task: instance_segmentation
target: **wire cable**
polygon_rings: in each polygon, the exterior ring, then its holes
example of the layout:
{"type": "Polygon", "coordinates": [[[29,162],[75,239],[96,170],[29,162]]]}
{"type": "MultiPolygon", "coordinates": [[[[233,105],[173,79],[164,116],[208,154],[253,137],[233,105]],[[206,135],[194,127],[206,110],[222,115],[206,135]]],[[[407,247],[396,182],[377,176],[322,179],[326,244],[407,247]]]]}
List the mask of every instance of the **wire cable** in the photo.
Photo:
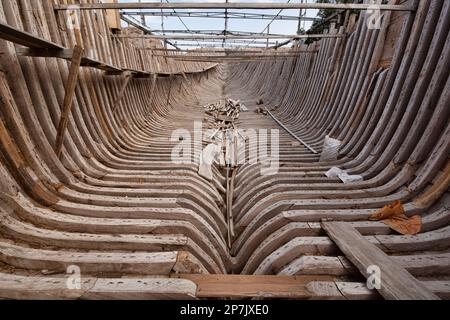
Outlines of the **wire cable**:
{"type": "MultiPolygon", "coordinates": [[[[276,15],[266,27],[260,34],[262,35],[267,30],[276,19],[276,18],[280,16],[280,15],[284,9],[280,9],[278,13],[276,15]]],[[[248,43],[246,47],[248,47],[256,40],[251,41],[249,44],[248,43]]],[[[290,0],[288,0],[287,3],[288,4],[292,1],[290,0]]]]}

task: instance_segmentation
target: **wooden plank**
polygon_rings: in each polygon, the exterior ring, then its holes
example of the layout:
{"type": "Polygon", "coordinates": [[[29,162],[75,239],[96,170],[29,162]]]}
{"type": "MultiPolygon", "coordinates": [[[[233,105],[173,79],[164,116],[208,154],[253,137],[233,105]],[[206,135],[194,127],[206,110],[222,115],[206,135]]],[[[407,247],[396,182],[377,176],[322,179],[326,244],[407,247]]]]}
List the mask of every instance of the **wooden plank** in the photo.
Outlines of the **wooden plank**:
{"type": "Polygon", "coordinates": [[[198,289],[196,296],[199,298],[219,298],[228,297],[232,298],[259,297],[284,298],[300,298],[307,299],[314,298],[315,294],[308,289],[309,284],[316,281],[333,282],[333,278],[329,276],[294,276],[256,275],[186,275],[178,274],[171,277],[186,279],[196,283],[198,289]]]}
{"type": "MultiPolygon", "coordinates": [[[[349,10],[367,10],[373,8],[373,4],[348,4],[318,3],[300,3],[248,2],[235,2],[231,3],[209,2],[194,2],[172,3],[149,3],[132,2],[128,3],[89,3],[77,4],[81,10],[108,9],[193,9],[326,9],[349,10]]],[[[378,5],[379,10],[406,11],[413,11],[417,10],[414,6],[407,4],[405,5],[378,5]]],[[[60,4],[58,5],[54,5],[54,10],[66,10],[70,8],[70,5],[64,4],[60,4]]]]}
{"type": "Polygon", "coordinates": [[[10,41],[27,47],[33,48],[37,48],[55,50],[61,50],[65,48],[50,41],[45,40],[30,33],[23,31],[11,26],[4,23],[0,22],[0,38],[4,40],[10,41]]]}
{"type": "Polygon", "coordinates": [[[75,46],[74,53],[72,59],[71,65],[66,87],[66,91],[62,111],[61,117],[57,134],[56,141],[55,151],[58,157],[61,155],[65,132],[67,128],[69,117],[70,112],[72,107],[75,91],[78,79],[80,66],[84,50],[79,46],[75,46]]]}
{"type": "Polygon", "coordinates": [[[35,48],[23,47],[19,47],[15,49],[18,56],[35,57],[44,57],[51,58],[51,57],[69,60],[71,60],[73,56],[74,50],[72,49],[51,49],[35,48]]]}
{"type": "Polygon", "coordinates": [[[0,273],[0,298],[9,299],[34,300],[37,299],[43,300],[48,299],[76,299],[89,300],[110,299],[149,300],[172,299],[195,299],[196,285],[190,281],[181,279],[171,279],[160,277],[122,278],[105,278],[81,277],[80,289],[68,289],[68,277],[22,276],[3,273],[0,273]]]}
{"type": "Polygon", "coordinates": [[[343,222],[323,222],[322,227],[345,255],[358,269],[367,279],[370,275],[367,270],[371,266],[378,266],[381,271],[380,280],[381,278],[381,288],[377,290],[385,299],[394,300],[438,300],[439,298],[429,290],[420,282],[401,266],[393,261],[387,254],[373,244],[368,241],[353,227],[349,223],[343,222]]]}
{"type": "MultiPolygon", "coordinates": [[[[59,49],[57,50],[53,49],[31,48],[16,48],[16,53],[20,56],[35,57],[58,58],[68,60],[72,60],[74,53],[74,49],[59,49]]],[[[123,70],[119,68],[112,66],[96,60],[89,57],[83,56],[80,65],[83,66],[90,67],[106,71],[112,74],[122,74],[123,70]]]]}
{"type": "MultiPolygon", "coordinates": [[[[119,11],[115,10],[106,10],[105,15],[105,17],[108,28],[115,30],[120,30],[121,28],[121,22],[120,15],[119,11]]],[[[108,3],[116,3],[119,1],[115,0],[106,0],[103,2],[108,3]]]]}

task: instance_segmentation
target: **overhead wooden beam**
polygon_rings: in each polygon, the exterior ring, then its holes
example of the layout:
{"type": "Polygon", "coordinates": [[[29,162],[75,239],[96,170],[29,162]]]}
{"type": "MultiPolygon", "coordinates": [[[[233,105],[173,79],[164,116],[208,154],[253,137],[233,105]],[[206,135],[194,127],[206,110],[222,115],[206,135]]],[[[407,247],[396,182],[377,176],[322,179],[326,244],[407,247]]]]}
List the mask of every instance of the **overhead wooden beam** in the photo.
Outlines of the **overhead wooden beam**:
{"type": "MultiPolygon", "coordinates": [[[[78,7],[82,10],[107,9],[138,9],[223,9],[306,9],[326,9],[349,10],[366,10],[374,8],[372,4],[351,4],[315,3],[279,3],[269,2],[265,3],[257,2],[237,2],[231,3],[209,2],[158,3],[154,2],[150,3],[146,2],[144,3],[135,2],[131,3],[88,3],[78,4],[78,7]]],[[[401,5],[391,5],[388,4],[376,6],[381,10],[402,11],[416,11],[415,7],[409,4],[401,5]]],[[[54,10],[66,10],[73,7],[73,5],[65,4],[58,4],[54,6],[54,10]]]]}
{"type": "Polygon", "coordinates": [[[156,39],[191,40],[206,40],[217,39],[221,40],[226,39],[298,39],[321,38],[341,38],[346,37],[346,34],[322,34],[300,35],[295,34],[285,35],[268,35],[260,34],[258,35],[118,35],[113,37],[119,38],[138,39],[156,39]]]}
{"type": "Polygon", "coordinates": [[[83,55],[83,48],[77,45],[74,49],[67,83],[64,101],[56,139],[55,151],[58,157],[61,156],[65,133],[68,125],[69,117],[73,103],[73,100],[78,79],[81,62],[83,55]]]}
{"type": "Polygon", "coordinates": [[[363,237],[357,230],[348,223],[344,222],[323,222],[322,227],[345,255],[358,269],[366,278],[370,277],[369,267],[376,266],[381,270],[380,279],[381,288],[376,290],[386,299],[393,300],[439,300],[439,298],[427,288],[424,284],[419,281],[376,246],[363,237]]]}

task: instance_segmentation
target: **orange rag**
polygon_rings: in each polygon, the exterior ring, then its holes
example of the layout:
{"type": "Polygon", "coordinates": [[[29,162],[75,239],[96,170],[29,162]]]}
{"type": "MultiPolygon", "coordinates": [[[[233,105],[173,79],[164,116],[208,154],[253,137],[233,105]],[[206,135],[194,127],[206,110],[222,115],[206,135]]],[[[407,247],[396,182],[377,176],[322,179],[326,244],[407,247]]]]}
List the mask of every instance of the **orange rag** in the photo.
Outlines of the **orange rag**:
{"type": "Polygon", "coordinates": [[[416,215],[411,217],[410,218],[406,216],[404,208],[401,201],[396,201],[391,204],[385,206],[379,211],[371,216],[369,219],[373,221],[381,221],[387,225],[392,229],[403,235],[414,235],[420,232],[422,224],[422,220],[420,216],[416,215]]]}

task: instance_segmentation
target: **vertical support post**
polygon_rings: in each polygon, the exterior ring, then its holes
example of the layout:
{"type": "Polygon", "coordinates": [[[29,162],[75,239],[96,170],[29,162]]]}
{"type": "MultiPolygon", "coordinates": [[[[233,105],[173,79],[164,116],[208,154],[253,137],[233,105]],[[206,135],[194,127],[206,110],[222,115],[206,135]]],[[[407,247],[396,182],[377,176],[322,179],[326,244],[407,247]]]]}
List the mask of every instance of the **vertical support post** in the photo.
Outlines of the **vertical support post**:
{"type": "Polygon", "coordinates": [[[73,54],[68,78],[66,86],[66,89],[62,112],[56,139],[55,151],[58,157],[61,156],[64,139],[65,132],[67,128],[69,117],[70,112],[73,104],[73,100],[78,79],[81,62],[84,49],[80,46],[76,44],[73,54]]]}
{"type": "Polygon", "coordinates": [[[84,48],[83,43],[83,41],[81,31],[81,19],[82,19],[81,15],[81,11],[73,10],[70,14],[72,19],[72,23],[74,34],[76,45],[81,46],[79,47],[84,48]],[[79,17],[78,15],[79,13],[79,17]]]}
{"type": "MultiPolygon", "coordinates": [[[[228,9],[225,9],[225,18],[224,35],[226,36],[228,33],[228,9]]],[[[224,48],[226,43],[226,39],[223,39],[222,46],[224,48]]],[[[228,1],[230,0],[226,0],[226,3],[230,2],[228,1]]]]}
{"type": "MultiPolygon", "coordinates": [[[[164,12],[162,8],[161,9],[161,28],[163,35],[165,35],[164,24],[164,12]]],[[[168,46],[167,48],[167,38],[164,42],[164,47],[167,51],[168,46]]],[[[163,3],[163,0],[160,0],[161,4],[163,3]]]]}
{"type": "MultiPolygon", "coordinates": [[[[144,26],[146,26],[146,19],[144,14],[142,14],[141,17],[141,21],[144,26]]],[[[143,2],[141,1],[143,0],[139,0],[139,3],[143,2]]],[[[142,8],[140,11],[142,12],[142,8]]]]}
{"type": "MultiPolygon", "coordinates": [[[[300,36],[302,29],[302,19],[304,15],[303,10],[304,9],[299,9],[299,17],[298,21],[297,34],[299,34],[300,36]]],[[[301,0],[301,3],[303,3],[303,0],[301,0]]]]}

